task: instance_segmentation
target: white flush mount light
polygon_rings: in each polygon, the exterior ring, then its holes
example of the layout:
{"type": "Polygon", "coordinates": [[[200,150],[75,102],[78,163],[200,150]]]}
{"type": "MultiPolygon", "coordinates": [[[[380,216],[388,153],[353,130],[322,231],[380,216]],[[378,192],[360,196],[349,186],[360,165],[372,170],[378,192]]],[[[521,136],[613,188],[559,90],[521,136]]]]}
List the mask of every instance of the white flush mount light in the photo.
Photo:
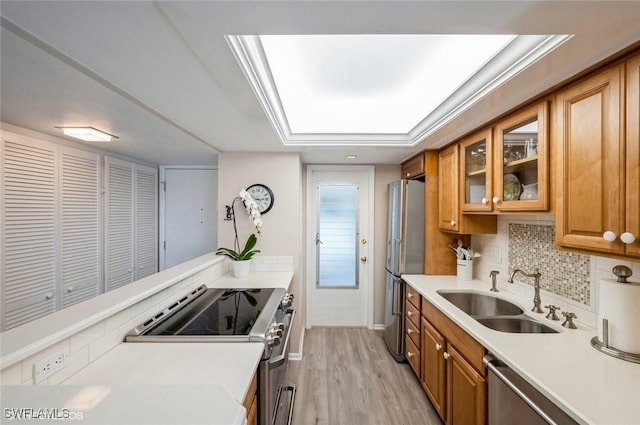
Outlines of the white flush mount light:
{"type": "Polygon", "coordinates": [[[92,127],[55,127],[62,130],[65,135],[89,142],[111,142],[113,138],[118,138],[117,136],[110,134],[92,127]]]}
{"type": "Polygon", "coordinates": [[[569,39],[571,35],[494,35],[374,34],[324,35],[226,35],[227,41],[273,127],[285,145],[366,146],[413,146],[452,120],[519,73],[569,39]]]}
{"type": "Polygon", "coordinates": [[[354,160],[352,159],[357,159],[357,155],[347,155],[346,154],[345,159],[354,160]]]}

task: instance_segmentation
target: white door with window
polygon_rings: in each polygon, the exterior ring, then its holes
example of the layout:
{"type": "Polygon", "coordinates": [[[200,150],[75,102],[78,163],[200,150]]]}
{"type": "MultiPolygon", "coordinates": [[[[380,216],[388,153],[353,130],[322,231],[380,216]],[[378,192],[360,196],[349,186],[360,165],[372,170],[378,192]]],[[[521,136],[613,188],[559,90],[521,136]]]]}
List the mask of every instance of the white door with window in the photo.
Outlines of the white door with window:
{"type": "Polygon", "coordinates": [[[373,289],[370,284],[373,280],[372,264],[369,259],[373,254],[373,193],[374,169],[370,166],[309,166],[307,176],[307,247],[307,322],[308,326],[373,326],[373,289]]]}

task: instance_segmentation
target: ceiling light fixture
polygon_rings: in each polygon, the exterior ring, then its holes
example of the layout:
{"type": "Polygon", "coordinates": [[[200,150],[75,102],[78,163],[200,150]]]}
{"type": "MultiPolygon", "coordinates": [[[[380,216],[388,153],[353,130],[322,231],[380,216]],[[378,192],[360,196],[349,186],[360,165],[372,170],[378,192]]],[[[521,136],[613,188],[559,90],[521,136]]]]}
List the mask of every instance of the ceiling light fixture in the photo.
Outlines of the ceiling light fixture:
{"type": "Polygon", "coordinates": [[[93,142],[111,142],[113,138],[118,138],[117,136],[110,134],[92,127],[86,126],[88,127],[54,127],[62,130],[65,135],[79,139],[84,141],[93,142]]]}
{"type": "Polygon", "coordinates": [[[345,159],[356,159],[357,157],[357,155],[347,155],[346,154],[345,159]]]}

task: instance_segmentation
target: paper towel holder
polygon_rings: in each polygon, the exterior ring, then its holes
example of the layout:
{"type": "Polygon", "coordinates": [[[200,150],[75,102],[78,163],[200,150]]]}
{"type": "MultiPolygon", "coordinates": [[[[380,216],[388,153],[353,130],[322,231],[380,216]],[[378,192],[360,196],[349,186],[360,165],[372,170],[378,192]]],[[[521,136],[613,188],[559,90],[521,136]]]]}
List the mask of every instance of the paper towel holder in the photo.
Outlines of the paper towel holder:
{"type": "Polygon", "coordinates": [[[617,282],[622,283],[629,283],[628,278],[632,276],[633,272],[632,271],[629,267],[622,265],[618,265],[614,267],[613,267],[612,271],[613,273],[617,278],[617,282]]]}
{"type": "Polygon", "coordinates": [[[640,363],[640,353],[636,354],[623,351],[615,348],[609,345],[609,331],[608,320],[603,318],[603,342],[600,341],[597,336],[596,336],[591,339],[591,343],[592,347],[599,351],[603,353],[619,359],[635,363],[640,363]]]}

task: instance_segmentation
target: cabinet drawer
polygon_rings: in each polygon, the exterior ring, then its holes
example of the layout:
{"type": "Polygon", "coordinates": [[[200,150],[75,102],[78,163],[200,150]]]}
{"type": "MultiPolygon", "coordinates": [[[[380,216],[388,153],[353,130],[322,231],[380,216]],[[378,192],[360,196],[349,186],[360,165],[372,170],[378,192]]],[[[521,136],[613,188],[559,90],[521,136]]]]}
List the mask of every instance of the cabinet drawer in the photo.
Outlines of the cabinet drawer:
{"type": "Polygon", "coordinates": [[[419,328],[420,324],[420,310],[415,307],[412,303],[407,300],[405,304],[406,308],[406,312],[407,322],[410,321],[414,324],[416,328],[419,328]]]}
{"type": "Polygon", "coordinates": [[[420,331],[418,327],[416,327],[412,321],[406,321],[406,329],[407,337],[408,335],[417,347],[420,347],[420,331]]]}
{"type": "Polygon", "coordinates": [[[406,299],[413,304],[414,307],[419,310],[420,308],[421,297],[419,293],[413,288],[410,285],[406,284],[406,299]]]}
{"type": "Polygon", "coordinates": [[[416,346],[410,337],[408,335],[405,337],[406,341],[406,357],[410,365],[416,376],[420,377],[420,350],[416,346]]]}
{"type": "Polygon", "coordinates": [[[477,371],[484,377],[486,373],[483,362],[483,358],[486,353],[484,347],[466,332],[447,317],[423,297],[422,300],[422,314],[443,336],[450,344],[454,345],[457,350],[471,365],[477,371]]]}

